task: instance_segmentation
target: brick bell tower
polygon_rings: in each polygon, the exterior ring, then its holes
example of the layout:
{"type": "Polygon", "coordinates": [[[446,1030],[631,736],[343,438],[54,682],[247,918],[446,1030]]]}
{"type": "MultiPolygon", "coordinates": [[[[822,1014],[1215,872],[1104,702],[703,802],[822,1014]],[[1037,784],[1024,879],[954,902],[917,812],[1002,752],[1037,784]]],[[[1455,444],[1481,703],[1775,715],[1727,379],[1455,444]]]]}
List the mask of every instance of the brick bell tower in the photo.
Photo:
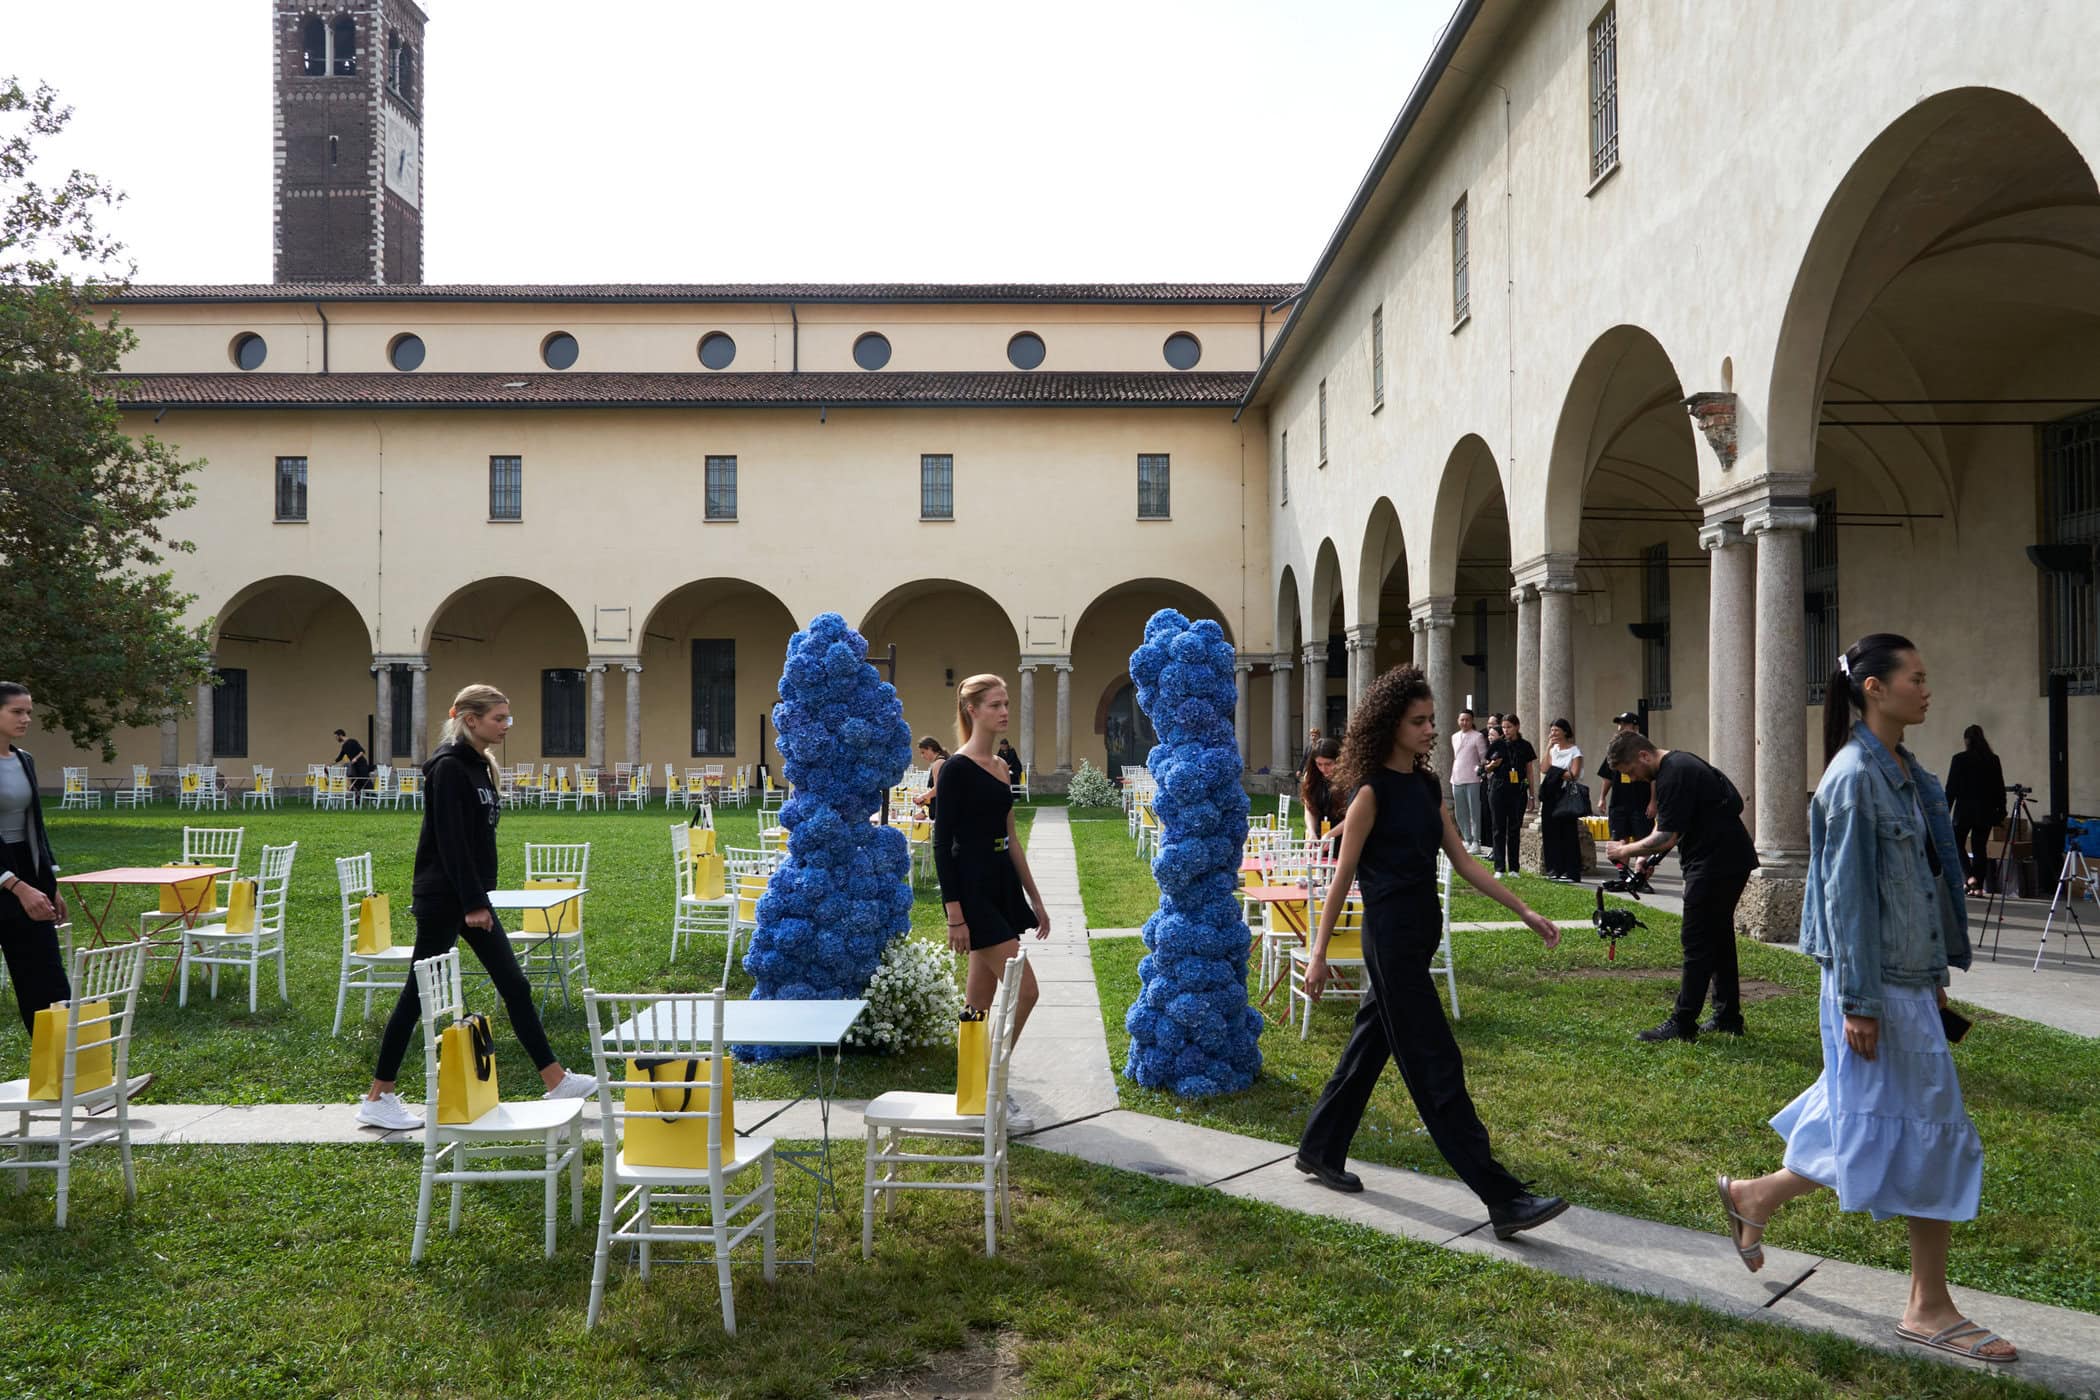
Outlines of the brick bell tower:
{"type": "Polygon", "coordinates": [[[422,282],[422,137],[425,15],[411,0],[273,0],[273,277],[276,282],[319,281],[412,284],[422,282]]]}

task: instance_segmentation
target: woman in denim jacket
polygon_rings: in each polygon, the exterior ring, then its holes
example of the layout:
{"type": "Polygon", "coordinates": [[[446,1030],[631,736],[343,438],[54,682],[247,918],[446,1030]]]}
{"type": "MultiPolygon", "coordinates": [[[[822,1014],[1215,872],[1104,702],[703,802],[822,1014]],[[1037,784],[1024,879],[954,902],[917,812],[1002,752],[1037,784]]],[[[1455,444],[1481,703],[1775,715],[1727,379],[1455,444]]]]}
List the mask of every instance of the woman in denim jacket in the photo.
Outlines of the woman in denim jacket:
{"type": "Polygon", "coordinates": [[[1981,1142],[1964,1104],[1941,1018],[1949,967],[1969,968],[1971,958],[1960,859],[1941,787],[1901,744],[1906,728],[1925,720],[1930,695],[1923,663],[1907,638],[1872,633],[1845,652],[1828,683],[1825,719],[1826,766],[1810,812],[1810,855],[1800,948],[1820,964],[1823,1072],[1816,1082],[1770,1121],[1786,1142],[1783,1169],[1752,1181],[1717,1180],[1730,1234],[1747,1268],[1762,1267],[1761,1232],[1778,1206],[1826,1186],[1837,1191],[1841,1210],[1908,1219],[1912,1267],[1909,1303],[1896,1332],[1903,1339],[1978,1360],[2007,1363],[2018,1358],[2012,1344],[1964,1318],[1946,1289],[1946,1268],[1952,1222],[1976,1217],[1982,1176],[1981,1142]]]}

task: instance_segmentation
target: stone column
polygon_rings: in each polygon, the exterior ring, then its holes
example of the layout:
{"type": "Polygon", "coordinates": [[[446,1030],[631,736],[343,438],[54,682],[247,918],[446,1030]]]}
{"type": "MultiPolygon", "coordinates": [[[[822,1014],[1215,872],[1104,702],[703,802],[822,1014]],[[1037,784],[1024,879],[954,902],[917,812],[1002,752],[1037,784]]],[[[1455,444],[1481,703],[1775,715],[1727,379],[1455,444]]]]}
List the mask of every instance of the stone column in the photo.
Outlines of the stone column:
{"type": "Polygon", "coordinates": [[[1072,666],[1069,660],[1055,662],[1056,680],[1056,769],[1058,773],[1068,774],[1072,771],[1071,712],[1071,682],[1072,666]]]}
{"type": "Polygon", "coordinates": [[[1516,604],[1517,631],[1516,642],[1516,670],[1514,696],[1508,711],[1518,714],[1524,731],[1528,736],[1539,722],[1536,709],[1538,692],[1540,632],[1538,591],[1535,586],[1521,585],[1511,591],[1511,601],[1516,604]]]}
{"type": "Polygon", "coordinates": [[[1454,598],[1446,596],[1419,600],[1410,605],[1410,622],[1416,656],[1420,657],[1434,698],[1441,742],[1439,754],[1433,756],[1440,772],[1445,772],[1448,787],[1449,751],[1448,737],[1455,733],[1458,699],[1455,693],[1454,598]]]}
{"type": "Polygon", "coordinates": [[[588,661],[585,669],[588,679],[587,749],[585,759],[587,766],[600,769],[604,768],[606,735],[607,729],[605,713],[605,676],[608,663],[594,659],[588,661]]]}
{"type": "Polygon", "coordinates": [[[625,758],[630,765],[641,764],[641,711],[640,676],[643,669],[638,658],[620,663],[625,677],[625,758]]]}
{"type": "Polygon", "coordinates": [[[1359,623],[1348,628],[1346,634],[1350,657],[1349,710],[1352,714],[1361,703],[1363,696],[1377,676],[1377,661],[1376,648],[1379,625],[1375,621],[1359,623]]]}
{"type": "Polygon", "coordinates": [[[172,712],[163,717],[159,723],[160,743],[160,766],[164,769],[177,769],[180,765],[178,716],[172,712]]]}
{"type": "Polygon", "coordinates": [[[1325,729],[1327,677],[1326,672],[1327,646],[1323,643],[1306,644],[1301,650],[1301,659],[1304,664],[1304,726],[1307,731],[1316,728],[1325,729]]]}
{"type": "Polygon", "coordinates": [[[1785,941],[1797,937],[1807,855],[1807,683],[1804,665],[1803,540],[1814,524],[1814,512],[1805,505],[1767,504],[1747,514],[1743,529],[1755,542],[1757,644],[1755,659],[1755,790],[1757,795],[1755,841],[1762,867],[1743,899],[1743,917],[1758,937],[1785,941]]]}
{"type": "Polygon", "coordinates": [[[1730,520],[1707,524],[1698,537],[1709,558],[1708,691],[1709,724],[1706,758],[1735,782],[1749,812],[1755,813],[1754,659],[1756,652],[1756,561],[1754,548],[1745,539],[1740,521],[1730,520]]]}
{"type": "Polygon", "coordinates": [[[1234,716],[1236,747],[1244,769],[1252,768],[1249,744],[1249,709],[1250,683],[1253,663],[1243,656],[1235,659],[1236,702],[1234,716]]]}
{"type": "Polygon", "coordinates": [[[428,726],[427,661],[420,660],[410,661],[412,735],[411,733],[410,756],[412,762],[419,765],[427,758],[428,726]]]}
{"type": "Polygon", "coordinates": [[[1036,772],[1035,753],[1035,664],[1024,661],[1019,667],[1019,741],[1017,747],[1024,769],[1033,778],[1036,772]]]}
{"type": "Polygon", "coordinates": [[[1291,771],[1294,739],[1291,722],[1292,700],[1290,684],[1293,661],[1292,653],[1277,652],[1270,660],[1272,688],[1271,756],[1269,766],[1272,776],[1282,777],[1291,771]]]}
{"type": "Polygon", "coordinates": [[[214,719],[214,686],[210,681],[198,684],[195,714],[196,718],[195,753],[195,762],[201,765],[210,765],[213,761],[214,719]]]}
{"type": "Polygon", "coordinates": [[[374,677],[374,719],[372,740],[375,752],[370,756],[373,764],[391,764],[393,759],[392,714],[393,673],[391,661],[375,659],[370,668],[374,677]]]}
{"type": "Polygon", "coordinates": [[[1539,689],[1535,725],[1525,732],[1538,734],[1537,745],[1543,750],[1548,725],[1556,718],[1566,718],[1574,724],[1574,689],[1572,643],[1573,585],[1551,582],[1540,585],[1539,612],[1539,689]]]}

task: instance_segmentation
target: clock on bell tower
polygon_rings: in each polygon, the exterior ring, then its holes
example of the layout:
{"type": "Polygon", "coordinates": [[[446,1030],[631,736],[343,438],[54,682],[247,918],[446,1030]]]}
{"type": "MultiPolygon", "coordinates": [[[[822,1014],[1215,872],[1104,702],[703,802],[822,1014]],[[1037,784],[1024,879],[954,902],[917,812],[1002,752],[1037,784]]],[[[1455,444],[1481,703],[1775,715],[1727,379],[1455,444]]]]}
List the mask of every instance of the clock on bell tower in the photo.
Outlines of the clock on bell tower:
{"type": "Polygon", "coordinates": [[[422,279],[421,211],[424,14],[411,0],[271,0],[274,46],[273,273],[276,282],[420,283],[422,279]]]}

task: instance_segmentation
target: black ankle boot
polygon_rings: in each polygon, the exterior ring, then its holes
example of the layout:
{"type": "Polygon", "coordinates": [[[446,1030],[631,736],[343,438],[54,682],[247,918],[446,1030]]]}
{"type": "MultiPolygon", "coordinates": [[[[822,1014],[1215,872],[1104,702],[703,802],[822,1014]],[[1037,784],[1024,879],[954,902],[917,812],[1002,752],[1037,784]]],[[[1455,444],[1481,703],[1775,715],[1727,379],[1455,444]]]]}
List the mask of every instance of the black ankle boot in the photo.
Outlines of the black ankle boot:
{"type": "Polygon", "coordinates": [[[1663,1043],[1680,1039],[1689,1042],[1697,1041],[1698,1027],[1680,1021],[1673,1015],[1654,1028],[1637,1033],[1637,1039],[1646,1043],[1663,1043]]]}

